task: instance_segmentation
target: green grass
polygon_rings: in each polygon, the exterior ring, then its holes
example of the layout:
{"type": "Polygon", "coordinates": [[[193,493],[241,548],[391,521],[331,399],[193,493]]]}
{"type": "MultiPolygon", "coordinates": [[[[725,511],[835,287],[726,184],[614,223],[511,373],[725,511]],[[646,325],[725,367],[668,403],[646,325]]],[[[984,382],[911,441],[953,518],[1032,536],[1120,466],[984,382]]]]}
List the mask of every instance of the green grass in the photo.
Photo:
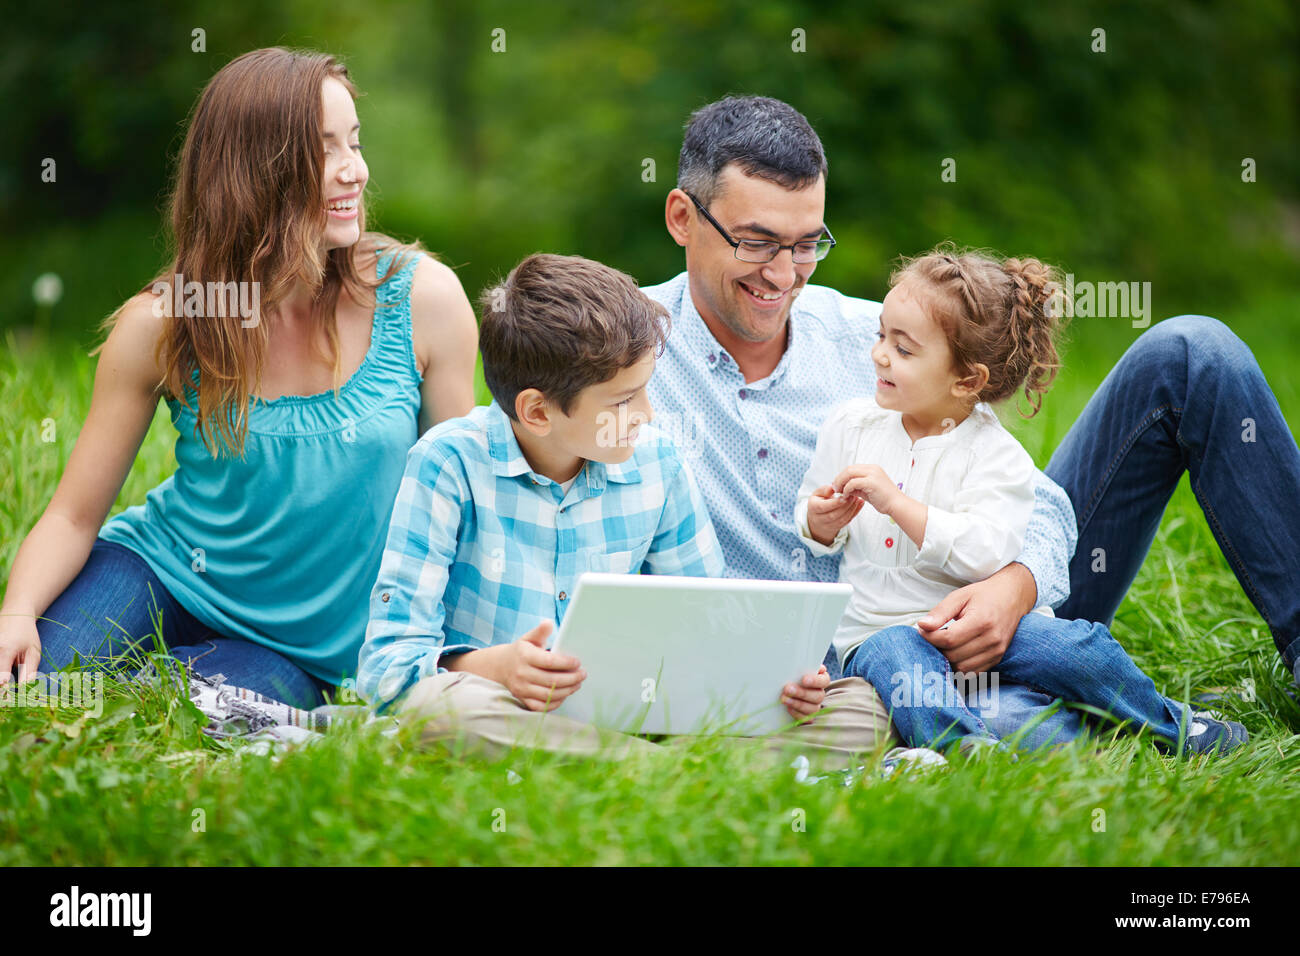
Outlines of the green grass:
{"type": "MultiPolygon", "coordinates": [[[[1253,691],[1225,709],[1251,729],[1252,742],[1225,759],[1180,760],[1160,755],[1147,739],[1122,736],[1013,762],[996,753],[923,779],[885,779],[868,772],[846,788],[829,779],[812,786],[718,740],[702,740],[615,768],[518,753],[494,764],[419,750],[411,727],[386,737],[375,724],[340,727],[312,746],[272,758],[203,736],[201,715],[173,687],[109,681],[101,718],[53,707],[0,707],[0,866],[36,864],[760,864],[1295,865],[1300,862],[1300,818],[1293,809],[1300,780],[1300,712],[1270,637],[1225,563],[1184,480],[1175,494],[1153,548],[1114,624],[1115,635],[1164,691],[1175,697],[1214,686],[1253,691]]],[[[0,563],[8,570],[21,539],[49,500],[89,404],[93,364],[72,344],[8,337],[0,361],[0,563]],[[54,421],[53,442],[41,440],[45,420],[54,421]]],[[[1015,430],[1041,465],[1135,331],[1077,328],[1064,373],[1037,420],[1015,430]]],[[[1288,376],[1298,347],[1273,341],[1279,301],[1264,301],[1228,320],[1255,350],[1290,422],[1300,421],[1300,401],[1288,376]]],[[[136,502],[174,468],[168,417],[160,411],[114,510],[136,502]]]]}
{"type": "Polygon", "coordinates": [[[351,864],[1053,864],[1248,865],[1296,863],[1296,823],[1290,791],[1300,758],[1281,753],[1279,734],[1219,763],[1172,761],[1141,740],[1123,738],[1099,751],[1079,747],[1012,764],[998,758],[956,766],[942,775],[919,780],[866,778],[855,786],[797,784],[791,773],[760,769],[748,753],[707,741],[613,768],[523,754],[496,764],[456,761],[416,750],[410,732],[383,738],[374,726],[348,728],[278,759],[239,753],[239,747],[204,745],[192,716],[165,693],[117,687],[101,720],[70,729],[35,711],[22,711],[3,732],[0,864],[168,864],[346,865],[351,864]]]}

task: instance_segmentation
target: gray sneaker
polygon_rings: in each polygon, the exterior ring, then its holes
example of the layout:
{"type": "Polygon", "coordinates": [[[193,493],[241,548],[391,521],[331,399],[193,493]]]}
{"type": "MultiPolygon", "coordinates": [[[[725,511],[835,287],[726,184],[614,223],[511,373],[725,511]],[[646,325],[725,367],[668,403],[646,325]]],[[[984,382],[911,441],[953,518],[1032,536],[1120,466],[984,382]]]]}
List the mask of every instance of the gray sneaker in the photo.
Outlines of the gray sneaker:
{"type": "Polygon", "coordinates": [[[1185,752],[1189,755],[1211,754],[1218,755],[1225,754],[1248,741],[1248,733],[1243,725],[1208,711],[1197,711],[1192,714],[1185,742],[1185,752]]]}

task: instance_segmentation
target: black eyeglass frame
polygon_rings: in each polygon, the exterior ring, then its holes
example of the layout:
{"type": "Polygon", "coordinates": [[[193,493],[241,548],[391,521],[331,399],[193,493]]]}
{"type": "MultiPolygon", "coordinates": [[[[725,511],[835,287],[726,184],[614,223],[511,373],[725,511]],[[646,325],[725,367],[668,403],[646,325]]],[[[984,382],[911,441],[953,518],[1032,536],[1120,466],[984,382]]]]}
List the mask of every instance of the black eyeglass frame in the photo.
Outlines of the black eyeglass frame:
{"type": "Polygon", "coordinates": [[[744,239],[740,240],[733,238],[721,224],[712,216],[701,202],[690,191],[683,190],[699,211],[713,226],[724,239],[733,249],[733,254],[737,260],[757,264],[763,264],[773,261],[781,251],[788,249],[792,252],[792,260],[798,264],[806,264],[823,260],[837,243],[827,226],[823,223],[822,229],[826,233],[825,237],[813,240],[806,239],[793,244],[783,245],[771,240],[744,239]],[[768,259],[744,259],[739,256],[740,247],[746,243],[776,247],[768,259]],[[795,258],[795,246],[815,243],[818,249],[824,249],[821,255],[805,260],[795,258]]]}

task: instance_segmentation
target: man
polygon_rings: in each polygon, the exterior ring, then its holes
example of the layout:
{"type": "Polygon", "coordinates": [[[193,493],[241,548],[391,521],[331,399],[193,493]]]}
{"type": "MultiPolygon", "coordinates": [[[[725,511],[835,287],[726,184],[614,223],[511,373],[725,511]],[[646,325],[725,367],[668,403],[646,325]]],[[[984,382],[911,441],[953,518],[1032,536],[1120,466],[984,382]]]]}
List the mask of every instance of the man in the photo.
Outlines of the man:
{"type": "MultiPolygon", "coordinates": [[[[677,186],[666,199],[668,233],[686,250],[687,272],[645,292],[668,307],[673,331],[649,390],[662,422],[676,421],[696,459],[692,462],[732,576],[835,581],[839,557],[812,558],[794,533],[792,515],[796,491],[811,459],[818,426],[832,407],[851,397],[875,392],[875,374],[869,351],[877,333],[880,305],[807,283],[833,241],[823,217],[827,164],[820,140],[802,115],[785,103],[757,96],[716,101],[692,115],[681,151],[677,186]]],[[[1034,487],[1036,503],[1021,557],[983,581],[960,589],[938,604],[919,627],[958,672],[985,671],[999,663],[1023,614],[1046,603],[1064,617],[1110,622],[1141,564],[1178,478],[1186,468],[1224,554],[1270,627],[1288,668],[1300,669],[1300,600],[1293,589],[1300,490],[1300,452],[1251,353],[1221,322],[1187,315],[1160,323],[1139,338],[1100,387],[1034,487]],[[1241,443],[1242,421],[1253,420],[1257,441],[1241,443]],[[1107,555],[1106,574],[1091,572],[1098,548],[1107,555]]],[[[1006,734],[1047,698],[1003,684],[994,730],[1006,734]]],[[[1078,732],[1077,717],[1057,713],[1032,739],[1063,739],[1078,732]]]]}

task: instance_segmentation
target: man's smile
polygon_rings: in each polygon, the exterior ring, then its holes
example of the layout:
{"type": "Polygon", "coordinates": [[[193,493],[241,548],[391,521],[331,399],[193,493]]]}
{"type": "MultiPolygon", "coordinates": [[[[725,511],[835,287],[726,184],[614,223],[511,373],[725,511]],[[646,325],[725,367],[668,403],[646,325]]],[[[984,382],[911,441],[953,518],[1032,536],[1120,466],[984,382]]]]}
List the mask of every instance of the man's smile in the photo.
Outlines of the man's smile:
{"type": "Polygon", "coordinates": [[[737,284],[744,290],[749,300],[757,307],[763,309],[770,309],[779,308],[786,300],[790,290],[783,291],[762,289],[737,280],[737,284]]]}

